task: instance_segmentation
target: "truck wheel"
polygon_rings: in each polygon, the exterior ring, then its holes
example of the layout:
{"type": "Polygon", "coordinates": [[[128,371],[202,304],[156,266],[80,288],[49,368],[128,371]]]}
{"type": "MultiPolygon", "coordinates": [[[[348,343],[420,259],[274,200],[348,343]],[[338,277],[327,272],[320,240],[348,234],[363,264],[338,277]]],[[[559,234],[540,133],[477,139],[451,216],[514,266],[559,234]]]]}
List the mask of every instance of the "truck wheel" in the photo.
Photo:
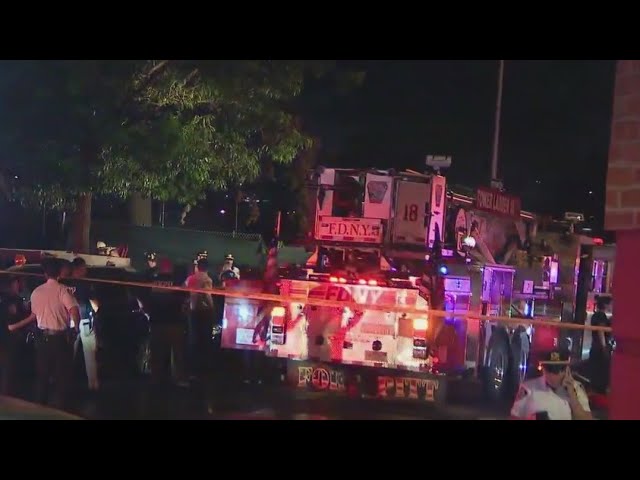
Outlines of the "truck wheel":
{"type": "Polygon", "coordinates": [[[528,335],[523,327],[519,327],[513,336],[511,344],[512,362],[512,367],[510,373],[510,393],[512,397],[514,397],[520,384],[526,379],[528,368],[530,345],[530,341],[528,335]]]}
{"type": "Polygon", "coordinates": [[[509,375],[510,369],[510,350],[508,341],[501,335],[492,335],[489,346],[486,364],[483,370],[483,387],[485,395],[491,402],[501,402],[507,399],[511,383],[509,375]]]}

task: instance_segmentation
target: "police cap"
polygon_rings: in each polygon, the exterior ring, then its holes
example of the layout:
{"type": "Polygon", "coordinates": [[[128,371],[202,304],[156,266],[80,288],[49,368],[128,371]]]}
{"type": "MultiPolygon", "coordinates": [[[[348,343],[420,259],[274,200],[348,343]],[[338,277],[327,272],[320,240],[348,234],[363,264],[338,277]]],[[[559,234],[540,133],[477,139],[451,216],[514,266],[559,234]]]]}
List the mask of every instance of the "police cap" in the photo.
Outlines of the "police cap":
{"type": "Polygon", "coordinates": [[[546,372],[550,374],[559,374],[569,366],[570,360],[570,352],[565,349],[555,349],[545,353],[540,360],[540,367],[546,372]]]}

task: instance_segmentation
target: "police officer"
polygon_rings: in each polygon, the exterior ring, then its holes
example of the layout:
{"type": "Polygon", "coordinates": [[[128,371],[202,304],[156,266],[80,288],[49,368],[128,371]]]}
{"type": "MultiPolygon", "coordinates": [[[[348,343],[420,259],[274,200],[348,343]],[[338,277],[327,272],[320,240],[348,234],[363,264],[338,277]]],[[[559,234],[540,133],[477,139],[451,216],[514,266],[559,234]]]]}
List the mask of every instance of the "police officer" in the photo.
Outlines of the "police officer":
{"type": "Polygon", "coordinates": [[[28,328],[15,329],[11,326],[29,317],[29,311],[20,293],[21,287],[20,279],[16,277],[5,277],[0,279],[3,287],[0,293],[0,350],[4,350],[4,367],[2,371],[2,394],[12,396],[25,393],[26,385],[24,378],[28,372],[23,368],[28,361],[29,350],[26,342],[28,332],[28,328]]]}
{"type": "Polygon", "coordinates": [[[153,383],[157,385],[164,383],[171,377],[171,363],[172,356],[175,375],[175,381],[180,385],[185,384],[186,307],[188,293],[168,290],[161,287],[173,286],[180,287],[185,280],[186,273],[173,268],[169,260],[162,260],[157,273],[150,283],[154,286],[142,300],[145,311],[149,314],[151,327],[151,374],[153,383]]]}
{"type": "Polygon", "coordinates": [[[146,252],[145,254],[147,265],[145,272],[145,276],[149,281],[153,279],[158,273],[157,256],[156,252],[146,252]]]}
{"type": "Polygon", "coordinates": [[[235,279],[240,280],[240,273],[239,269],[235,266],[234,261],[233,255],[229,253],[225,257],[224,261],[219,277],[221,282],[228,280],[235,279]]]}
{"type": "Polygon", "coordinates": [[[63,409],[67,406],[73,360],[73,343],[69,334],[71,327],[71,321],[77,327],[80,321],[80,315],[77,302],[67,287],[59,283],[61,264],[53,258],[42,261],[47,281],[35,289],[31,295],[31,309],[39,330],[36,346],[36,362],[37,374],[36,397],[37,403],[46,404],[50,376],[54,377],[56,407],[63,409]]]}
{"type": "Polygon", "coordinates": [[[191,273],[197,273],[198,271],[197,265],[200,260],[204,260],[208,261],[208,251],[204,250],[197,253],[193,261],[193,269],[191,273]]]}
{"type": "Polygon", "coordinates": [[[592,420],[592,416],[587,395],[582,385],[573,378],[569,366],[569,352],[565,350],[554,350],[545,355],[541,362],[543,375],[535,379],[525,381],[521,385],[511,411],[511,417],[515,419],[530,420],[538,419],[561,420],[592,420]]]}
{"type": "Polygon", "coordinates": [[[97,347],[96,335],[93,326],[93,312],[91,302],[95,296],[92,288],[89,282],[85,280],[88,271],[86,262],[82,257],[78,257],[73,260],[72,265],[71,277],[63,282],[69,286],[78,304],[80,315],[80,324],[79,333],[75,347],[75,355],[76,365],[82,365],[84,359],[84,369],[86,374],[88,390],[97,391],[99,387],[96,357],[97,347]]]}
{"type": "MultiPolygon", "coordinates": [[[[190,312],[188,332],[191,362],[191,368],[196,377],[202,377],[208,368],[208,360],[211,353],[211,344],[215,314],[215,304],[211,294],[192,292],[190,296],[190,312]]],[[[204,290],[213,289],[213,282],[208,273],[209,264],[207,258],[202,258],[197,262],[196,272],[188,277],[185,282],[185,286],[191,289],[204,290]]]]}

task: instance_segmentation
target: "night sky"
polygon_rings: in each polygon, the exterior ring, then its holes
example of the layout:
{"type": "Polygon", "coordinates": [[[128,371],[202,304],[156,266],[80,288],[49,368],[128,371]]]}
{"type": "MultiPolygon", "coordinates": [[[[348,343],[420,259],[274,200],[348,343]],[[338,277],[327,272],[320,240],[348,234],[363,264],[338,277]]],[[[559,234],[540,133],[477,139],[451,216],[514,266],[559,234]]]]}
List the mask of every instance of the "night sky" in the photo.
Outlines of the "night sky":
{"type": "MultiPolygon", "coordinates": [[[[489,177],[499,61],[495,60],[451,61],[432,61],[378,60],[374,61],[346,61],[341,64],[365,70],[367,76],[362,86],[346,95],[333,94],[317,87],[307,96],[305,121],[323,141],[322,164],[347,167],[410,168],[422,170],[426,154],[452,154],[453,164],[447,175],[449,182],[473,187],[488,183],[489,177]]],[[[508,60],[505,65],[499,173],[507,190],[523,197],[523,208],[537,212],[560,215],[568,209],[595,216],[596,228],[602,221],[614,78],[614,61],[602,60],[528,60],[524,61],[508,60]]]]}

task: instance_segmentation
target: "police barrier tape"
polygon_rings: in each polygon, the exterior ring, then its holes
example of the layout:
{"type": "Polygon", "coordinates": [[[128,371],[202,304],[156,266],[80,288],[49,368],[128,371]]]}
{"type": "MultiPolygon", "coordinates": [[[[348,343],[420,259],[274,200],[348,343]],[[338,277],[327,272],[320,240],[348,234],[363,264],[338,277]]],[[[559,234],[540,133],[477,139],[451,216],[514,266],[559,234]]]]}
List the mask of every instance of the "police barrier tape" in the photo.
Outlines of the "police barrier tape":
{"type": "MultiPolygon", "coordinates": [[[[391,304],[364,304],[348,301],[329,300],[305,297],[288,297],[272,294],[226,290],[221,288],[205,289],[198,289],[183,287],[151,285],[144,282],[121,281],[89,278],[89,277],[72,279],[98,283],[111,284],[139,288],[147,288],[162,289],[190,293],[200,293],[228,297],[262,301],[276,304],[289,303],[303,303],[307,305],[326,307],[343,308],[347,307],[354,311],[369,310],[386,312],[393,311],[407,315],[454,318],[462,320],[484,320],[506,324],[518,325],[555,327],[560,329],[612,332],[612,327],[605,327],[567,323],[563,323],[557,320],[539,320],[474,314],[467,311],[449,311],[422,309],[391,304]]],[[[43,277],[43,274],[0,270],[1,275],[43,277]]]]}

